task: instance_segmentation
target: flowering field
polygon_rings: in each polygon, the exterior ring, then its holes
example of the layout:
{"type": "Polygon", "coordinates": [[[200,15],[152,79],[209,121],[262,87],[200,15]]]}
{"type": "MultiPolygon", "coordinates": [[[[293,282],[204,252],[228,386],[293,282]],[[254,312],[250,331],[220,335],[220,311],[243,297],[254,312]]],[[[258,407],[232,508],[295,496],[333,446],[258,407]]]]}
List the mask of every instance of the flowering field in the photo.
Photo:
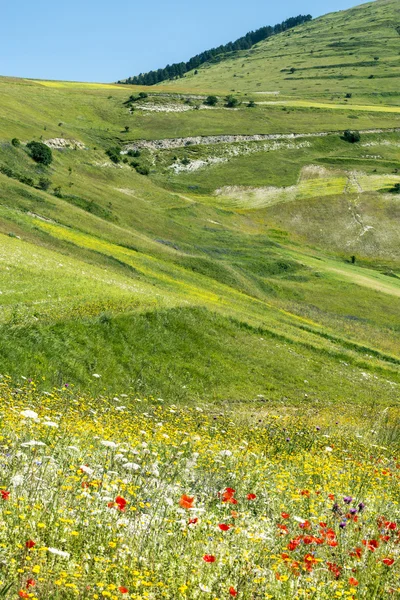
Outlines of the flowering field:
{"type": "Polygon", "coordinates": [[[320,411],[312,407],[304,408],[300,417],[295,408],[269,407],[261,402],[226,409],[213,405],[174,406],[155,398],[141,399],[121,395],[117,398],[80,396],[68,384],[57,390],[42,392],[29,380],[18,388],[6,377],[0,383],[1,410],[0,512],[0,597],[48,600],[77,598],[188,599],[269,599],[398,598],[400,593],[400,483],[398,411],[390,408],[379,413],[371,430],[371,411],[352,406],[320,411]]]}

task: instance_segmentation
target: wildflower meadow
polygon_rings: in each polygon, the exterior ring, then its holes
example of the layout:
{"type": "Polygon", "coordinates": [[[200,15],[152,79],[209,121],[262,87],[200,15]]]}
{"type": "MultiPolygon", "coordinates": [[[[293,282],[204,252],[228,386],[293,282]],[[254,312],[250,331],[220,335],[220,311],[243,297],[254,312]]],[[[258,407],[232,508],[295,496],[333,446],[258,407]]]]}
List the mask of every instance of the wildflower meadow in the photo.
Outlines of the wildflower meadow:
{"type": "Polygon", "coordinates": [[[19,388],[6,376],[1,379],[0,541],[0,597],[39,600],[80,598],[143,599],[303,599],[362,598],[367,600],[400,597],[399,427],[396,409],[380,410],[371,429],[371,413],[360,407],[303,411],[302,417],[296,408],[268,407],[260,403],[223,409],[210,403],[172,405],[159,398],[136,398],[128,395],[89,397],[79,394],[68,384],[46,392],[27,379],[19,388]]]}

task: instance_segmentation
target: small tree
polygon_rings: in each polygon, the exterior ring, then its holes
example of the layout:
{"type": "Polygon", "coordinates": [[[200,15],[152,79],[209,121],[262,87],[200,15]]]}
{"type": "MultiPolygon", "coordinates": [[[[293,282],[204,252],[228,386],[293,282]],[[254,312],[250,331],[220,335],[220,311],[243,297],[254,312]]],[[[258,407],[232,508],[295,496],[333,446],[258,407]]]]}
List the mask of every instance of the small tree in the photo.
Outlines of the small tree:
{"type": "Polygon", "coordinates": [[[394,193],[400,194],[400,183],[396,183],[392,189],[391,192],[394,193]]]}
{"type": "Polygon", "coordinates": [[[341,138],[345,141],[351,143],[356,143],[360,142],[361,138],[360,133],[357,131],[346,130],[341,138]]]}
{"type": "Polygon", "coordinates": [[[112,147],[107,150],[106,153],[110,159],[110,160],[116,164],[120,162],[121,158],[121,149],[118,147],[112,147]]]}
{"type": "Polygon", "coordinates": [[[130,128],[127,124],[124,128],[126,133],[128,133],[130,129],[130,128]]]}
{"type": "Polygon", "coordinates": [[[14,138],[11,140],[11,144],[15,147],[16,147],[20,146],[20,142],[21,143],[19,139],[18,138],[14,138]]]}
{"type": "Polygon", "coordinates": [[[40,177],[38,184],[39,189],[46,191],[48,190],[51,184],[51,180],[47,178],[43,177],[40,177]]]}
{"type": "Polygon", "coordinates": [[[232,95],[228,95],[226,98],[226,107],[231,108],[237,107],[239,105],[239,101],[236,97],[232,95]]]}
{"type": "Polygon", "coordinates": [[[51,164],[52,160],[52,151],[48,146],[41,142],[32,141],[27,144],[27,148],[29,149],[32,159],[41,164],[46,166],[51,164]]]}
{"type": "Polygon", "coordinates": [[[144,99],[148,98],[148,94],[145,92],[140,92],[139,94],[139,98],[144,99]]]}
{"type": "Polygon", "coordinates": [[[218,100],[217,96],[213,95],[209,95],[211,96],[208,96],[204,103],[205,104],[209,106],[215,106],[218,104],[218,100]]]}

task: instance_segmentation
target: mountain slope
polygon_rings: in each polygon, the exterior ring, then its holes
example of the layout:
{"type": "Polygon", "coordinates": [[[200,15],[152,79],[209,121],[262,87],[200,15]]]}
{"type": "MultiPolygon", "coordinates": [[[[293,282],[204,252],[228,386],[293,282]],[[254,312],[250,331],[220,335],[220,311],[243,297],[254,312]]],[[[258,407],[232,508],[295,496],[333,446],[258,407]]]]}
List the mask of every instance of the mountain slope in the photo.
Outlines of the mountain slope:
{"type": "Polygon", "coordinates": [[[329,98],[346,93],[352,93],[358,96],[375,96],[398,103],[400,67],[399,61],[400,41],[400,6],[397,0],[377,0],[371,3],[361,5],[349,10],[327,15],[261,42],[250,50],[216,65],[209,63],[200,67],[196,76],[193,71],[182,80],[170,83],[177,88],[195,90],[220,90],[252,93],[259,92],[278,92],[282,95],[309,98],[329,98]]]}

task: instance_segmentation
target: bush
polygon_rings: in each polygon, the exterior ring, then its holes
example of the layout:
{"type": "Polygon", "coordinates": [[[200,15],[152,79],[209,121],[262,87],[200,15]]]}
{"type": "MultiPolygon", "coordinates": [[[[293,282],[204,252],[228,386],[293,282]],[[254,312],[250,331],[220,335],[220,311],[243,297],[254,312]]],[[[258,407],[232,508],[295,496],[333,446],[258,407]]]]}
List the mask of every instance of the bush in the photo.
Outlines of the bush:
{"type": "Polygon", "coordinates": [[[21,146],[20,145],[21,143],[19,139],[18,138],[14,138],[11,140],[11,144],[15,147],[21,146]]]}
{"type": "Polygon", "coordinates": [[[207,97],[207,99],[203,103],[209,106],[215,106],[218,104],[218,100],[217,96],[213,95],[211,95],[207,97]]]}
{"type": "Polygon", "coordinates": [[[400,183],[396,183],[392,189],[391,190],[392,193],[395,193],[400,194],[400,183]]]}
{"type": "Polygon", "coordinates": [[[59,198],[62,198],[62,193],[61,186],[58,186],[54,188],[54,195],[59,198]]]}
{"type": "Polygon", "coordinates": [[[134,158],[140,157],[141,153],[139,150],[132,150],[132,149],[128,151],[127,154],[130,157],[136,157],[134,158]]]}
{"type": "Polygon", "coordinates": [[[239,101],[236,97],[232,95],[228,95],[226,98],[226,107],[231,108],[237,107],[239,105],[239,101]]]}
{"type": "Polygon", "coordinates": [[[345,141],[351,143],[356,143],[360,142],[361,138],[360,133],[357,131],[346,130],[341,138],[345,141]]]}
{"type": "Polygon", "coordinates": [[[48,146],[41,142],[32,141],[27,144],[27,148],[29,149],[32,159],[37,162],[46,166],[51,164],[52,160],[52,151],[48,146]]]}
{"type": "Polygon", "coordinates": [[[254,100],[250,100],[248,104],[247,103],[247,107],[253,108],[256,107],[256,104],[254,100]]]}
{"type": "Polygon", "coordinates": [[[140,92],[139,94],[139,98],[144,99],[148,98],[148,94],[144,92],[140,92]]]}
{"type": "Polygon", "coordinates": [[[113,147],[106,150],[107,157],[108,156],[112,162],[116,163],[116,164],[120,162],[121,158],[121,148],[119,147],[113,147]]]}
{"type": "Polygon", "coordinates": [[[140,174],[145,175],[149,175],[150,171],[149,167],[148,167],[144,165],[139,165],[136,167],[136,171],[140,174]]]}
{"type": "Polygon", "coordinates": [[[45,191],[48,190],[51,184],[51,180],[47,178],[43,177],[40,177],[38,184],[38,188],[45,191]]]}

